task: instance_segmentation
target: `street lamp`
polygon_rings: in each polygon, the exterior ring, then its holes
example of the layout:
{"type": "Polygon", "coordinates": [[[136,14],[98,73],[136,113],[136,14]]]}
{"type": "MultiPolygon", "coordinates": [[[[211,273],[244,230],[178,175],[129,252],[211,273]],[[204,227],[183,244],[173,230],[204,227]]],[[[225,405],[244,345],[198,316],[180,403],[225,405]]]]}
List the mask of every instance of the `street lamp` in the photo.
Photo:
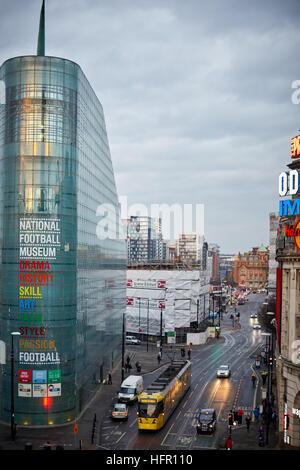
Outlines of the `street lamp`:
{"type": "Polygon", "coordinates": [[[13,441],[15,438],[15,419],[14,400],[14,340],[14,336],[19,336],[21,332],[11,332],[11,437],[13,441]]]}
{"type": "Polygon", "coordinates": [[[123,311],[122,324],[122,356],[121,373],[121,382],[125,381],[124,380],[124,371],[125,357],[124,359],[125,353],[125,314],[123,311]]]}

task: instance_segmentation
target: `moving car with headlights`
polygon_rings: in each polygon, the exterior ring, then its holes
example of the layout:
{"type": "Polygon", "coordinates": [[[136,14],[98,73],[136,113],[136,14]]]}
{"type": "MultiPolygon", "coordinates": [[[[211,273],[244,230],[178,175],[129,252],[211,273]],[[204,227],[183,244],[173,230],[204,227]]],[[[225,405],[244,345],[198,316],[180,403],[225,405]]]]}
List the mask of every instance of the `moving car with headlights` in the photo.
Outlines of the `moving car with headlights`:
{"type": "Polygon", "coordinates": [[[141,341],[137,338],[133,336],[126,336],[125,342],[127,343],[125,344],[132,344],[136,345],[141,343],[141,341]]]}
{"type": "Polygon", "coordinates": [[[230,373],[230,369],[228,365],[221,365],[217,371],[217,376],[218,378],[225,377],[229,377],[231,372],[230,373]]]}
{"type": "Polygon", "coordinates": [[[258,318],[258,315],[256,313],[252,313],[250,316],[250,318],[258,318]]]}
{"type": "Polygon", "coordinates": [[[138,397],[139,394],[143,392],[143,380],[142,376],[137,376],[131,375],[124,380],[121,385],[120,391],[118,394],[118,399],[120,403],[133,403],[137,401],[138,397]]]}
{"type": "Polygon", "coordinates": [[[257,322],[253,324],[253,329],[261,329],[261,325],[257,322]]]}
{"type": "Polygon", "coordinates": [[[213,433],[216,429],[216,414],[214,409],[201,409],[197,425],[197,433],[199,434],[202,432],[213,433]]]}
{"type": "Polygon", "coordinates": [[[112,412],[112,419],[123,419],[127,420],[128,418],[128,410],[126,404],[120,403],[118,402],[113,405],[112,412]]]}
{"type": "Polygon", "coordinates": [[[190,387],[191,381],[191,363],[187,360],[174,360],[171,365],[160,374],[138,397],[138,427],[139,431],[151,431],[158,430],[162,428],[190,387]]]}

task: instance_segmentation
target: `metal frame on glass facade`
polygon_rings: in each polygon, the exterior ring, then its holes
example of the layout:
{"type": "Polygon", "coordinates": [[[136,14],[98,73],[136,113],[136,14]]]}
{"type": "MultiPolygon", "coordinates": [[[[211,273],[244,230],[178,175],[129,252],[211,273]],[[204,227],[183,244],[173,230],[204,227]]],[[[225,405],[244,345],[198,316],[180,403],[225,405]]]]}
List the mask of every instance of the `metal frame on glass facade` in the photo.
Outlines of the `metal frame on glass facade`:
{"type": "MultiPolygon", "coordinates": [[[[27,56],[10,59],[0,67],[0,79],[5,82],[6,102],[0,106],[0,248],[1,252],[0,267],[0,338],[9,346],[10,331],[21,331],[19,343],[15,345],[15,416],[19,425],[40,425],[61,424],[72,420],[82,412],[99,387],[99,383],[105,374],[115,366],[121,355],[122,315],[125,309],[126,250],[124,241],[119,235],[119,207],[102,106],[79,66],[71,61],[54,57],[27,56]],[[96,214],[100,204],[106,204],[108,209],[107,219],[117,221],[115,238],[98,238],[96,230],[99,219],[96,214]]],[[[10,368],[6,365],[2,368],[0,398],[1,419],[10,422],[10,368]]]]}

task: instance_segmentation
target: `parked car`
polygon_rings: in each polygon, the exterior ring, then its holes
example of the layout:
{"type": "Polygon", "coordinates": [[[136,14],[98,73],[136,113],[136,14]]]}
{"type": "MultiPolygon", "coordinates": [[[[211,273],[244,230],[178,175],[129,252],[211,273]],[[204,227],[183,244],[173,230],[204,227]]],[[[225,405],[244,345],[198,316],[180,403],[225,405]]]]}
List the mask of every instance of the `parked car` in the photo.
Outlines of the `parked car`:
{"type": "Polygon", "coordinates": [[[217,376],[218,378],[225,377],[229,377],[231,373],[230,369],[228,365],[221,365],[217,371],[217,376]]]}
{"type": "Polygon", "coordinates": [[[126,344],[132,344],[136,345],[141,343],[141,341],[137,338],[133,336],[126,336],[125,340],[126,344]]]}
{"type": "Polygon", "coordinates": [[[113,405],[112,412],[112,419],[123,419],[127,420],[128,418],[128,410],[126,404],[117,402],[113,405]]]}
{"type": "Polygon", "coordinates": [[[261,329],[261,325],[257,322],[256,321],[253,325],[253,329],[261,329]]]}
{"type": "Polygon", "coordinates": [[[200,434],[201,432],[205,432],[212,433],[216,430],[216,413],[214,409],[201,409],[200,414],[198,418],[197,429],[197,433],[200,434]]]}

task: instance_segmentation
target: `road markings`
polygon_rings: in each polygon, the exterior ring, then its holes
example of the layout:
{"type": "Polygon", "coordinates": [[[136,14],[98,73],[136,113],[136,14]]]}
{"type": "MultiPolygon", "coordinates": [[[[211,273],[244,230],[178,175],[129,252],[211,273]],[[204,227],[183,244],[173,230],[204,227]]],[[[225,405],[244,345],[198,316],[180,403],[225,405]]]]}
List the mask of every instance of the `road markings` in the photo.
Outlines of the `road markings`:
{"type": "Polygon", "coordinates": [[[129,425],[130,429],[132,426],[137,424],[137,421],[135,420],[129,425]]]}
{"type": "Polygon", "coordinates": [[[124,432],[119,439],[115,442],[116,444],[123,438],[126,433],[127,432],[124,432]]]}
{"type": "Polygon", "coordinates": [[[176,422],[174,422],[169,429],[166,435],[161,444],[162,445],[164,445],[164,443],[168,435],[173,427],[175,423],[176,422]]]}

